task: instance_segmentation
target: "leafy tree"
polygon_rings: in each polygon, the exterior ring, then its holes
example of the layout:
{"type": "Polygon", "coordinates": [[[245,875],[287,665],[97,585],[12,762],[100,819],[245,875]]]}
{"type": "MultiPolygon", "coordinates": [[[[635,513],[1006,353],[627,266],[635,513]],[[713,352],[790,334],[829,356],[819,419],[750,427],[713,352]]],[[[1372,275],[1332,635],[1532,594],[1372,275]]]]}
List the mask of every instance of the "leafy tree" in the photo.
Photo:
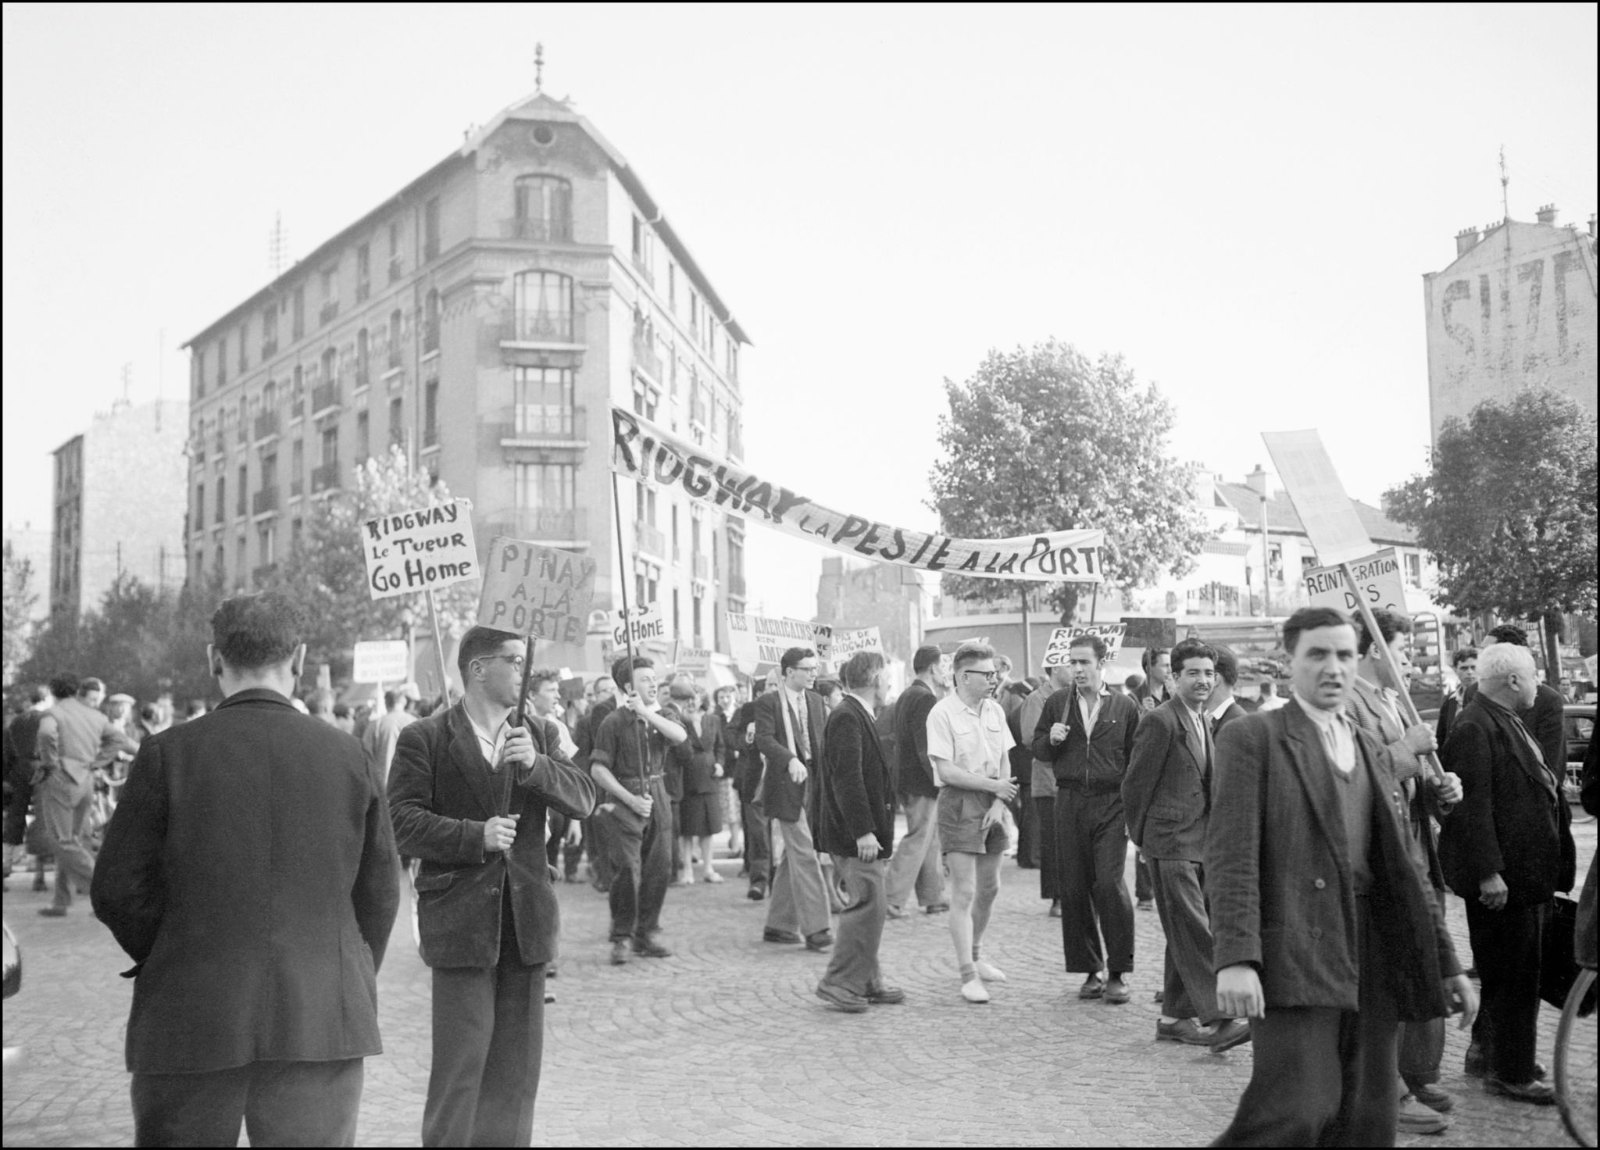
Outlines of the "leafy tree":
{"type": "MultiPolygon", "coordinates": [[[[373,517],[448,502],[451,497],[443,481],[435,481],[424,471],[412,471],[404,451],[395,445],[385,456],[371,458],[355,470],[351,486],[314,503],[302,538],[268,584],[291,594],[308,610],[308,664],[329,663],[334,679],[347,678],[352,668],[352,648],[356,641],[403,636],[403,612],[411,608],[417,626],[427,627],[427,601],[421,594],[374,600],[370,596],[361,538],[362,522],[373,517]]],[[[479,586],[469,581],[436,593],[441,631],[457,635],[471,625],[476,611],[479,586]]]]}
{"type": "Polygon", "coordinates": [[[33,628],[31,616],[39,595],[31,587],[34,573],[31,560],[17,553],[8,539],[3,545],[4,615],[4,644],[3,651],[5,684],[9,686],[15,681],[17,669],[27,654],[33,628]]]}
{"type": "MultiPolygon", "coordinates": [[[[1172,409],[1153,384],[1140,384],[1120,356],[1104,355],[1094,364],[1070,345],[1051,339],[1030,349],[991,353],[965,383],[945,382],[950,411],[939,419],[940,458],[931,471],[932,500],[944,533],[971,538],[1000,538],[1074,528],[1100,528],[1106,532],[1104,577],[1111,586],[1149,587],[1165,572],[1180,576],[1192,568],[1204,536],[1185,469],[1166,452],[1165,440],[1174,422],[1172,409]]],[[[957,597],[985,601],[1006,599],[1018,592],[1012,580],[946,575],[944,589],[957,597]]],[[[1081,583],[1049,584],[1049,600],[1066,621],[1074,612],[1081,583]]]]}
{"type": "Polygon", "coordinates": [[[1430,461],[1431,469],[1386,492],[1384,502],[1388,515],[1417,529],[1419,545],[1432,553],[1438,562],[1440,599],[1466,613],[1492,611],[1506,617],[1541,620],[1549,668],[1560,668],[1556,640],[1562,612],[1594,613],[1596,608],[1597,482],[1597,423],[1573,400],[1548,389],[1525,389],[1507,402],[1488,400],[1473,409],[1465,422],[1451,418],[1441,429],[1430,461]]]}

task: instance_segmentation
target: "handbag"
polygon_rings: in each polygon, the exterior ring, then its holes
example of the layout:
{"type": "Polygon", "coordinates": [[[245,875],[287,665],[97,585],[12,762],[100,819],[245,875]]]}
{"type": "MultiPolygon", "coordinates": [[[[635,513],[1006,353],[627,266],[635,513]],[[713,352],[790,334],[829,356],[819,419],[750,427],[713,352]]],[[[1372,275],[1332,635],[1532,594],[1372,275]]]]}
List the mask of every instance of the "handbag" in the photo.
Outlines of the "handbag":
{"type": "MultiPolygon", "coordinates": [[[[1541,943],[1540,998],[1559,1010],[1563,1008],[1580,969],[1574,955],[1577,912],[1577,903],[1569,898],[1556,894],[1544,918],[1541,943]]],[[[1591,1011],[1594,992],[1592,985],[1585,1007],[1591,1011]]]]}

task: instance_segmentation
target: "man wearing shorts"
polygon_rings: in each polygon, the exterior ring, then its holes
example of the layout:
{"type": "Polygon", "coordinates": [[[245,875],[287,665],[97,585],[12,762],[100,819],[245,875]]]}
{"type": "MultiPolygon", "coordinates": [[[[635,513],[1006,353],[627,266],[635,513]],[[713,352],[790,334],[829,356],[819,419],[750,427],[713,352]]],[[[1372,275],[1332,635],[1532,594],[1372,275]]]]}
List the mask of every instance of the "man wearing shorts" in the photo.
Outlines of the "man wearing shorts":
{"type": "Polygon", "coordinates": [[[951,931],[960,971],[962,996],[971,1004],[990,1001],[984,982],[1005,982],[1005,974],[981,958],[981,942],[999,886],[999,869],[1008,840],[1001,818],[1006,804],[1014,800],[1019,787],[1010,776],[1008,752],[1013,742],[1002,706],[990,696],[998,679],[993,648],[977,643],[965,643],[956,651],[953,662],[953,691],[934,706],[927,719],[928,753],[939,787],[938,832],[951,882],[951,931]]]}

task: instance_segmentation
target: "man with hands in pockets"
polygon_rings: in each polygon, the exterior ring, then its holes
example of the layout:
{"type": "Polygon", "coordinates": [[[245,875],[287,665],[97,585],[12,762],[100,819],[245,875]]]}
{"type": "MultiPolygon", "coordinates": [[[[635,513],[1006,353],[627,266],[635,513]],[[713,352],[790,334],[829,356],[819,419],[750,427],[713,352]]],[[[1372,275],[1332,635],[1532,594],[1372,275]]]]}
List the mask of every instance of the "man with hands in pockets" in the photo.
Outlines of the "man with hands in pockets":
{"type": "Polygon", "coordinates": [[[595,785],[561,753],[553,728],[537,720],[515,727],[523,674],[524,640],[515,634],[475,626],[463,636],[457,661],[466,691],[460,703],[402,730],[388,781],[389,802],[399,851],[422,862],[416,878],[421,955],[433,972],[432,1037],[433,1060],[422,1128],[423,1146],[529,1146],[541,1063],[545,974],[557,951],[559,909],[546,864],[544,834],[549,809],[578,820],[590,815],[595,805],[595,785]]]}

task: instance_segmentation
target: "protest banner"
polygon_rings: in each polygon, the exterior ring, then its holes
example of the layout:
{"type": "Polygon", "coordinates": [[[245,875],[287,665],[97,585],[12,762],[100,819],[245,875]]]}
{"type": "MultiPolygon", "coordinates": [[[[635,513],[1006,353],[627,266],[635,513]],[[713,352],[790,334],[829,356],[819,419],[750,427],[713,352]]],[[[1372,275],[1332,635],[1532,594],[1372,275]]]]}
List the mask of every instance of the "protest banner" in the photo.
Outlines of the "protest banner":
{"type": "Polygon", "coordinates": [[[1406,609],[1405,590],[1397,553],[1394,548],[1386,548],[1364,558],[1351,561],[1349,565],[1356,578],[1356,592],[1350,591],[1341,566],[1310,568],[1302,575],[1305,589],[1310,605],[1332,607],[1351,614],[1359,609],[1356,594],[1360,594],[1371,608],[1404,613],[1406,609]]]}
{"type": "Polygon", "coordinates": [[[879,627],[874,626],[865,628],[837,630],[833,633],[831,653],[836,666],[841,666],[853,655],[859,652],[867,651],[885,654],[879,627]]]}
{"type": "Polygon", "coordinates": [[[480,577],[468,500],[458,498],[447,503],[373,518],[363,522],[362,541],[370,597],[375,600],[436,589],[480,577]]]}
{"type": "Polygon", "coordinates": [[[817,651],[820,661],[826,657],[823,652],[825,646],[831,647],[832,627],[827,624],[817,624],[793,619],[730,613],[727,614],[730,652],[736,663],[749,673],[762,665],[776,665],[780,663],[783,652],[792,647],[808,647],[817,651]]]}
{"type": "Polygon", "coordinates": [[[492,540],[476,622],[481,625],[521,635],[582,645],[585,639],[587,618],[594,595],[596,561],[590,557],[566,552],[531,542],[497,536],[492,540]]]}
{"type": "Polygon", "coordinates": [[[352,680],[359,683],[403,683],[411,677],[408,644],[403,640],[381,640],[377,641],[360,641],[354,644],[352,680]]]}
{"type": "Polygon", "coordinates": [[[847,553],[861,555],[883,562],[935,573],[945,571],[991,577],[1040,581],[1102,582],[1103,531],[1094,528],[1056,531],[1006,540],[978,541],[898,528],[867,517],[830,510],[739,465],[718,457],[625,408],[613,405],[613,472],[649,485],[677,486],[694,500],[749,517],[774,529],[847,553]]]}
{"type": "Polygon", "coordinates": [[[690,673],[698,679],[709,679],[712,651],[707,648],[696,647],[680,642],[676,645],[672,664],[677,671],[690,673]]]}
{"type": "Polygon", "coordinates": [[[1070,646],[1074,639],[1083,636],[1098,636],[1108,648],[1107,661],[1115,660],[1120,653],[1127,626],[1124,622],[1059,627],[1054,629],[1048,642],[1042,665],[1048,667],[1067,665],[1070,646]]]}
{"type": "Polygon", "coordinates": [[[626,620],[621,610],[612,612],[609,618],[613,644],[618,647],[625,647],[630,641],[635,645],[642,646],[648,641],[655,643],[668,642],[665,623],[658,604],[629,607],[626,620]]]}

